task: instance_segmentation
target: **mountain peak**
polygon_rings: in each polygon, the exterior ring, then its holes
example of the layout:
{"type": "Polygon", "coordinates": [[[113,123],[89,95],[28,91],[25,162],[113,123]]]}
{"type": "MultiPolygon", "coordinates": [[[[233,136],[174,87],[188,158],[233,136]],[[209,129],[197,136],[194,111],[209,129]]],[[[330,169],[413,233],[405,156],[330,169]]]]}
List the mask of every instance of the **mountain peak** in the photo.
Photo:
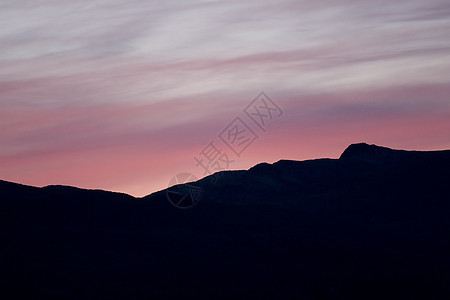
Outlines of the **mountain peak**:
{"type": "Polygon", "coordinates": [[[388,156],[394,152],[400,150],[395,150],[385,147],[379,146],[374,144],[360,143],[355,143],[357,144],[352,144],[346,148],[342,154],[341,153],[340,159],[350,158],[371,159],[375,159],[384,158],[388,156]]]}

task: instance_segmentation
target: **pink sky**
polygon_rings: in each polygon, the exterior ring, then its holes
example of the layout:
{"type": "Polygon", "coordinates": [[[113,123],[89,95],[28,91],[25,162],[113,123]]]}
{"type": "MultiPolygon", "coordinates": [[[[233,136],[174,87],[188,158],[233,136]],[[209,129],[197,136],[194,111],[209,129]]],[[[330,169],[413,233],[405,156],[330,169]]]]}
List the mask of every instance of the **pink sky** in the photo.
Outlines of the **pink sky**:
{"type": "Polygon", "coordinates": [[[60,184],[125,192],[139,197],[166,187],[172,177],[181,172],[189,172],[199,177],[204,176],[203,170],[195,165],[194,159],[212,141],[233,160],[229,169],[246,169],[260,162],[273,162],[283,159],[301,160],[322,157],[337,158],[347,145],[362,141],[395,148],[425,150],[450,149],[450,2],[446,1],[349,1],[316,0],[312,1],[118,1],[31,1],[17,0],[0,6],[0,179],[38,186],[60,184]],[[217,137],[235,117],[240,117],[259,137],[238,157],[217,137]],[[263,90],[283,111],[282,116],[270,120],[264,132],[245,115],[244,109],[263,90]]]}

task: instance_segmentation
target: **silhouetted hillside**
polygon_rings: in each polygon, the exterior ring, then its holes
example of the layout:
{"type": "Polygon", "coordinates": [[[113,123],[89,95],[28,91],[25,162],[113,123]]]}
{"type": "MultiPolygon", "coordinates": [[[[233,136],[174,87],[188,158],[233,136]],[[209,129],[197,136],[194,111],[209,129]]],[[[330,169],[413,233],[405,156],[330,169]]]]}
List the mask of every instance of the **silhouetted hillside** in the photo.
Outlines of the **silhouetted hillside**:
{"type": "MultiPolygon", "coordinates": [[[[372,299],[388,298],[403,299],[446,299],[450,293],[450,184],[450,151],[405,151],[364,144],[355,144],[348,147],[338,159],[321,159],[305,161],[282,160],[273,164],[261,163],[246,171],[230,171],[220,172],[191,184],[201,190],[201,202],[189,209],[176,209],[169,201],[164,190],[139,199],[124,194],[59,186],[38,188],[0,181],[1,203],[0,222],[2,246],[0,252],[0,287],[2,298],[34,297],[74,299],[83,298],[278,298],[315,299],[319,298],[372,299]]],[[[184,192],[189,191],[188,185],[177,187],[184,192]]]]}

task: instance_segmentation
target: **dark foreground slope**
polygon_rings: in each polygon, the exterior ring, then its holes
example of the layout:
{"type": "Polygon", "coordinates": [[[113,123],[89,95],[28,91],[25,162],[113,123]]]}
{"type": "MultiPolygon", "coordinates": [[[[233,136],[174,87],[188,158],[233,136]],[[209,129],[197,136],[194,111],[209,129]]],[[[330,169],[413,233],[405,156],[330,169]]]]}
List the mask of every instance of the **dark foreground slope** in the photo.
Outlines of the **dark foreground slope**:
{"type": "Polygon", "coordinates": [[[139,200],[128,195],[58,186],[35,188],[0,181],[1,204],[0,217],[0,293],[1,298],[23,297],[76,299],[81,298],[265,298],[290,299],[346,298],[446,299],[450,293],[450,151],[420,152],[395,150],[357,143],[347,148],[339,159],[324,159],[308,161],[282,161],[272,164],[260,164],[247,171],[221,172],[195,183],[203,192],[202,200],[194,207],[185,211],[175,208],[168,201],[163,190],[139,200]]]}

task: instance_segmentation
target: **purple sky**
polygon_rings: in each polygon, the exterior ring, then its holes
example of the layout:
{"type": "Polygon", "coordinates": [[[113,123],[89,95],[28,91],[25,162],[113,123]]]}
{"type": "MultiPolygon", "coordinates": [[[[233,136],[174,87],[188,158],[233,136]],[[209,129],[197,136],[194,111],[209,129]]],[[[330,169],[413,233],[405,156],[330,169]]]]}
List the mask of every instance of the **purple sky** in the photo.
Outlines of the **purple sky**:
{"type": "Polygon", "coordinates": [[[204,176],[202,169],[195,166],[194,159],[212,140],[234,160],[229,169],[246,169],[262,161],[272,162],[282,159],[306,159],[320,157],[337,157],[348,144],[363,141],[397,148],[426,150],[450,148],[450,1],[324,1],[63,1],[16,0],[0,6],[0,179],[35,185],[62,184],[121,191],[140,196],[165,188],[171,177],[181,172],[192,172],[198,177],[204,176]],[[218,134],[238,115],[248,122],[259,138],[238,157],[219,140],[218,134]],[[283,115],[271,122],[265,132],[258,130],[242,111],[263,90],[283,111],[283,115]]]}

